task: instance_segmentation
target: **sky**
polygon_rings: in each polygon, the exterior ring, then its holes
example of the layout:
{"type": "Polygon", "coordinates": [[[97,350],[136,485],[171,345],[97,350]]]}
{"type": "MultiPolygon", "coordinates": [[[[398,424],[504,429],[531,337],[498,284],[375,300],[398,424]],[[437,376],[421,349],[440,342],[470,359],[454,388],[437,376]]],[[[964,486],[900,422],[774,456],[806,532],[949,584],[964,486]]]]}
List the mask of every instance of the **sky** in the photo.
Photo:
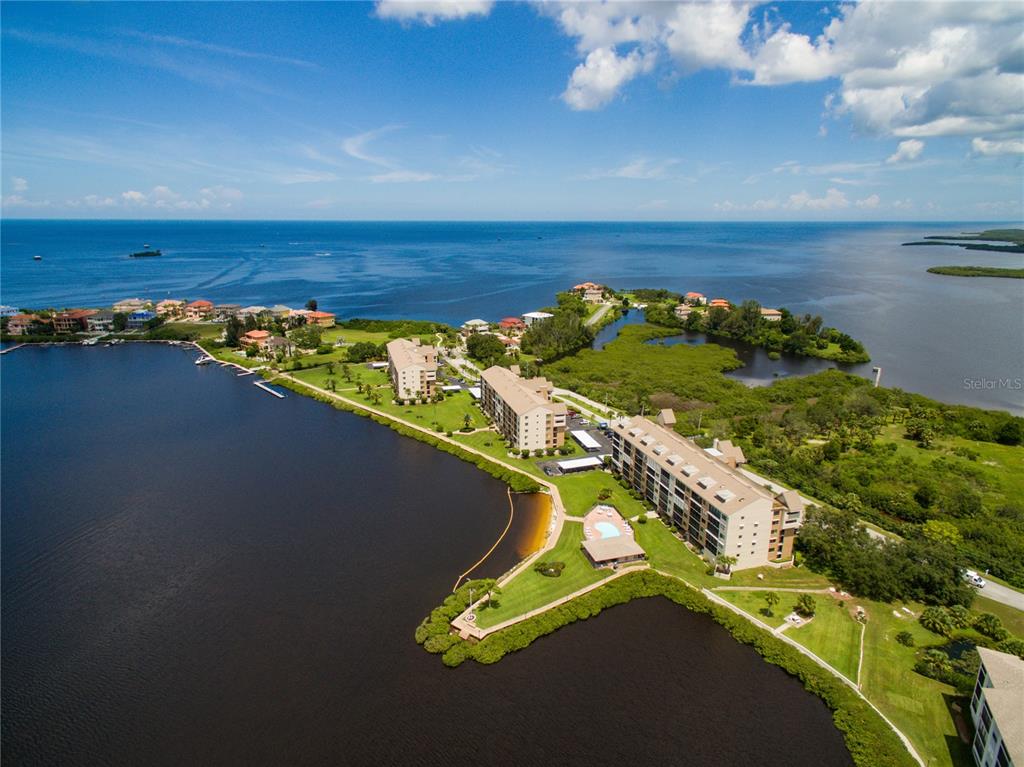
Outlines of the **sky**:
{"type": "Polygon", "coordinates": [[[387,0],[376,3],[1,3],[0,191],[4,218],[194,219],[719,220],[1024,220],[1024,2],[702,3],[493,3],[482,0],[419,3],[387,0]]]}

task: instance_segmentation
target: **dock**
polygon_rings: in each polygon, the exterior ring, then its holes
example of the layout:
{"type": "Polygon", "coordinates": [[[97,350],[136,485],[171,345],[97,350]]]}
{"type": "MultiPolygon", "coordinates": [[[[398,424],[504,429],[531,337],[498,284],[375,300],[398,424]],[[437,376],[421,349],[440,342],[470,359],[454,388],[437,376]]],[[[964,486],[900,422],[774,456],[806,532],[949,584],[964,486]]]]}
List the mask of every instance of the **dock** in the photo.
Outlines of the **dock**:
{"type": "Polygon", "coordinates": [[[253,384],[258,387],[267,392],[279,398],[284,398],[285,395],[281,393],[274,390],[260,381],[254,381],[253,384]]]}
{"type": "Polygon", "coordinates": [[[0,351],[0,355],[6,354],[27,345],[23,343],[1,350],[0,351]]]}

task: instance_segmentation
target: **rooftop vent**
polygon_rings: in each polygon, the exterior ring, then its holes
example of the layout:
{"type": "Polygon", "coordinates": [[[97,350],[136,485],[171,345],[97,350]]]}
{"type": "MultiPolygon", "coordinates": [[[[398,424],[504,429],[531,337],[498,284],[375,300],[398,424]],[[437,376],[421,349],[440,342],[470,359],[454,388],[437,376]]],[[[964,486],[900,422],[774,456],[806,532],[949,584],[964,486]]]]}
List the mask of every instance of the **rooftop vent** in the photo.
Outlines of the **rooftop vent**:
{"type": "Polygon", "coordinates": [[[723,502],[726,502],[730,500],[734,497],[734,493],[727,489],[722,488],[715,493],[715,498],[723,502]]]}
{"type": "Polygon", "coordinates": [[[703,476],[697,480],[698,484],[705,489],[708,488],[714,484],[713,478],[709,476],[703,476]]]}
{"type": "Polygon", "coordinates": [[[691,464],[686,464],[688,465],[683,466],[681,470],[687,477],[693,476],[698,470],[697,467],[691,464]]]}

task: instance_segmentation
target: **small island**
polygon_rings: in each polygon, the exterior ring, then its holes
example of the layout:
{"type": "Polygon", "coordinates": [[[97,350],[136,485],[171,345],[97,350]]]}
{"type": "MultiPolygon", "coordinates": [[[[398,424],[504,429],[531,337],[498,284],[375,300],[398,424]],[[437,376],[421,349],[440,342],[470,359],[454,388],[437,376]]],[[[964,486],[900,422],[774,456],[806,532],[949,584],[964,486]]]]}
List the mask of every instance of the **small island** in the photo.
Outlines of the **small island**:
{"type": "Polygon", "coordinates": [[[1024,253],[1024,229],[996,229],[950,236],[934,235],[925,236],[923,240],[902,243],[903,246],[952,246],[972,250],[1008,253],[1024,253]],[[993,244],[1003,242],[1007,245],[993,244]]]}
{"type": "Polygon", "coordinates": [[[930,268],[926,271],[935,274],[962,277],[996,277],[1018,279],[1024,278],[1024,268],[1013,268],[970,266],[939,266],[930,268]]]}

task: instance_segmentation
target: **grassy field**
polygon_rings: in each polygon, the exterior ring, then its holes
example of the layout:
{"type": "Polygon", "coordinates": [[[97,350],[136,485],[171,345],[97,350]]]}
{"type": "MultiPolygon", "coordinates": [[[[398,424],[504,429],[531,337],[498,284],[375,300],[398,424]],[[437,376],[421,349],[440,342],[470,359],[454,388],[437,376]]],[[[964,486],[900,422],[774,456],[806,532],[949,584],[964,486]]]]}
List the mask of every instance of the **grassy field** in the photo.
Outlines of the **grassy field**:
{"type": "MultiPolygon", "coordinates": [[[[869,614],[865,632],[865,655],[860,680],[864,694],[910,738],[926,763],[938,767],[967,767],[972,764],[967,746],[959,741],[947,703],[954,690],[949,686],[922,676],[912,671],[919,646],[939,643],[939,638],[922,627],[912,617],[896,618],[892,613],[895,606],[857,599],[869,614]],[[905,647],[894,639],[900,631],[908,631],[914,636],[917,647],[905,647]]],[[[919,613],[921,608],[917,605],[907,605],[919,613]]]]}
{"type": "Polygon", "coordinates": [[[990,613],[999,617],[1007,630],[1019,637],[1024,637],[1024,611],[1019,610],[987,598],[979,594],[975,599],[971,607],[972,611],[980,613],[990,613]]]}
{"type": "Polygon", "coordinates": [[[645,551],[652,567],[681,579],[695,586],[712,588],[726,583],[706,573],[707,565],[701,558],[689,550],[682,541],[678,540],[660,519],[649,519],[646,524],[633,524],[636,540],[645,551]]]}
{"type": "Polygon", "coordinates": [[[772,627],[777,627],[782,625],[791,608],[785,595],[781,595],[780,601],[775,607],[770,617],[763,612],[768,608],[765,598],[766,591],[720,591],[715,594],[740,608],[740,609],[772,627]]]}
{"type": "Polygon", "coordinates": [[[349,368],[352,382],[345,381],[341,371],[340,366],[336,366],[334,374],[329,373],[325,366],[312,367],[301,370],[287,372],[300,380],[322,388],[326,388],[327,380],[333,378],[338,392],[350,396],[355,394],[355,389],[359,383],[380,387],[390,385],[387,371],[370,369],[361,364],[352,363],[349,368]]]}
{"type": "Polygon", "coordinates": [[[556,395],[554,399],[565,403],[572,409],[578,410],[581,408],[589,412],[593,412],[597,414],[607,416],[610,411],[604,407],[596,407],[590,404],[585,403],[578,399],[568,395],[556,395]]]}
{"type": "Polygon", "coordinates": [[[595,569],[586,558],[580,547],[583,536],[582,523],[566,522],[556,546],[549,552],[543,555],[543,561],[562,562],[566,565],[560,577],[548,577],[539,574],[528,568],[503,587],[497,608],[478,610],[477,625],[485,628],[542,606],[588,585],[609,577],[613,571],[595,569]]]}
{"type": "Polygon", "coordinates": [[[829,587],[831,584],[828,578],[804,567],[777,568],[767,567],[753,568],[734,572],[727,586],[759,586],[781,588],[820,589],[829,587]]]}
{"type": "MultiPolygon", "coordinates": [[[[856,683],[861,631],[861,624],[852,617],[854,601],[843,601],[824,595],[813,595],[816,602],[816,614],[811,621],[799,627],[787,629],[786,635],[806,647],[850,679],[856,683]]],[[[786,615],[794,608],[797,595],[783,593],[776,612],[786,615]]]]}
{"type": "Polygon", "coordinates": [[[224,324],[218,324],[177,322],[169,322],[160,327],[168,328],[182,332],[198,334],[200,340],[215,340],[219,339],[224,330],[224,324]]]}

